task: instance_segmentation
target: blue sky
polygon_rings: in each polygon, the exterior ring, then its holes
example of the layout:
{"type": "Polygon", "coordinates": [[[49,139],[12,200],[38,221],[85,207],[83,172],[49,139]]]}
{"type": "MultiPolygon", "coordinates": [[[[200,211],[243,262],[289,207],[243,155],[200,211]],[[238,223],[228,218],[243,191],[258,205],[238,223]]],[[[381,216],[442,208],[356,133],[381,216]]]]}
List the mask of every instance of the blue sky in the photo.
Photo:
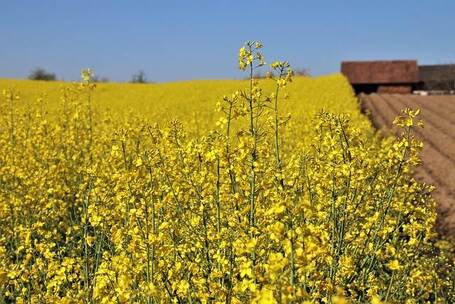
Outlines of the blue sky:
{"type": "Polygon", "coordinates": [[[366,1],[315,1],[274,1],[181,0],[153,1],[131,0],[72,0],[0,0],[0,78],[25,78],[32,69],[39,66],[56,73],[58,77],[68,80],[77,80],[81,68],[92,67],[98,75],[116,81],[129,80],[133,74],[142,68],[150,81],[169,81],[191,79],[238,78],[244,77],[237,69],[237,51],[245,40],[261,40],[265,46],[264,53],[268,61],[280,59],[288,60],[294,68],[307,67],[314,76],[339,71],[340,61],[363,59],[417,59],[422,64],[444,63],[455,62],[455,1],[407,1],[366,1]]]}

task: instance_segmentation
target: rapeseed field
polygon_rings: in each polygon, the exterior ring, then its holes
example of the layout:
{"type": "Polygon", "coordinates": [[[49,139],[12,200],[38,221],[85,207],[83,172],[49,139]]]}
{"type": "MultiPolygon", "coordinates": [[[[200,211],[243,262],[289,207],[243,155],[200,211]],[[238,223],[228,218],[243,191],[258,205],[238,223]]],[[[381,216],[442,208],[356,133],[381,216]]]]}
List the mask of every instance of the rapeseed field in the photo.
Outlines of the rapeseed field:
{"type": "Polygon", "coordinates": [[[454,301],[453,258],[448,254],[450,244],[438,239],[435,230],[436,215],[431,186],[418,183],[411,174],[419,162],[420,142],[413,136],[413,129],[420,127],[417,110],[406,109],[395,123],[402,131],[399,137],[382,138],[375,134],[368,120],[361,114],[358,103],[347,81],[340,74],[313,78],[294,77],[289,63],[277,61],[267,66],[259,42],[248,42],[239,51],[239,66],[249,80],[194,81],[157,84],[94,84],[91,70],[83,70],[81,83],[0,80],[0,117],[0,303],[383,303],[449,303],[454,301]],[[269,79],[254,79],[256,69],[268,67],[273,72],[269,79]]]}

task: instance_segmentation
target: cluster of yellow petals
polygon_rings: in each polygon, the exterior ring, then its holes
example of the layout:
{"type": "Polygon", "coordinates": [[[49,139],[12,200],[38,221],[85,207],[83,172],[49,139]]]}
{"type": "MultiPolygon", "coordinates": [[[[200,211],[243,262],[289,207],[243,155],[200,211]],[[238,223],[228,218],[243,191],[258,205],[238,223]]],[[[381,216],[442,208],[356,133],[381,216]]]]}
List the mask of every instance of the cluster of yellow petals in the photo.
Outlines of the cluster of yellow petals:
{"type": "MultiPolygon", "coordinates": [[[[409,110],[396,122],[403,127],[404,137],[382,139],[376,135],[360,111],[348,83],[340,75],[313,80],[294,79],[288,62],[272,62],[272,79],[238,82],[240,88],[220,99],[218,107],[222,117],[211,129],[200,130],[196,124],[174,121],[159,127],[158,112],[151,122],[144,116],[102,109],[99,94],[114,86],[93,86],[91,70],[83,70],[83,85],[69,85],[61,91],[59,103],[46,107],[46,97],[29,103],[14,90],[6,90],[0,98],[0,303],[370,303],[453,302],[453,261],[448,254],[451,245],[435,238],[435,204],[430,195],[431,187],[418,183],[412,176],[421,146],[412,134],[418,113],[409,110]],[[290,99],[280,103],[284,88],[300,96],[296,102],[290,99]],[[281,114],[281,108],[292,110],[293,118],[281,114]],[[313,111],[322,107],[333,113],[313,111]]],[[[260,43],[250,42],[239,51],[240,69],[265,66],[260,43]]],[[[187,106],[184,98],[179,104],[187,106]]]]}

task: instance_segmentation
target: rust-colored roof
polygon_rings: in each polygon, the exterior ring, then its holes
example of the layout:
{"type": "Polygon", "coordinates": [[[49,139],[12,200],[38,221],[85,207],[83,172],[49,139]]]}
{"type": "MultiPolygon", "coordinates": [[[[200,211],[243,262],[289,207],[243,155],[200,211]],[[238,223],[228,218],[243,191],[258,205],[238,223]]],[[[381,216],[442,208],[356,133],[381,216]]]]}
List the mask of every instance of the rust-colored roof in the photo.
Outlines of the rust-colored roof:
{"type": "Polygon", "coordinates": [[[351,84],[390,84],[417,83],[419,79],[419,74],[416,60],[392,60],[390,61],[346,61],[341,63],[341,72],[347,77],[351,84]]]}

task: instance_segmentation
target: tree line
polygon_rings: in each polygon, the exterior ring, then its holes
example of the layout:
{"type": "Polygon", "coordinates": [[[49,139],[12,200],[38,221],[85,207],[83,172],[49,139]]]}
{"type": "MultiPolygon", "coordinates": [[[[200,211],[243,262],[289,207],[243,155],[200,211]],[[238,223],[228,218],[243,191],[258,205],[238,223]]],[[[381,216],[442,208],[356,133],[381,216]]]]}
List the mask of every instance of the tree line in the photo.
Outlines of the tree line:
{"type": "MultiPolygon", "coordinates": [[[[28,79],[32,80],[49,81],[54,81],[58,80],[57,75],[54,73],[50,72],[45,69],[41,67],[38,67],[31,71],[29,75],[28,74],[28,79]]],[[[133,83],[149,83],[149,82],[144,71],[140,69],[137,73],[132,75],[130,82],[133,83]]],[[[95,82],[103,83],[110,82],[110,79],[106,77],[100,77],[95,75],[93,79],[94,83],[95,82]]]]}
{"type": "MultiPolygon", "coordinates": [[[[31,71],[27,79],[33,80],[50,81],[54,81],[58,80],[56,74],[48,71],[43,68],[39,67],[31,71]]],[[[149,83],[149,82],[145,73],[143,70],[139,70],[137,73],[133,74],[129,82],[132,83],[149,83]]],[[[302,68],[294,70],[294,74],[300,76],[310,76],[310,71],[306,68],[302,68]]],[[[110,82],[110,79],[106,77],[100,77],[95,75],[92,81],[99,83],[105,83],[110,82]]],[[[264,78],[269,77],[265,74],[256,73],[255,78],[264,78]]]]}

